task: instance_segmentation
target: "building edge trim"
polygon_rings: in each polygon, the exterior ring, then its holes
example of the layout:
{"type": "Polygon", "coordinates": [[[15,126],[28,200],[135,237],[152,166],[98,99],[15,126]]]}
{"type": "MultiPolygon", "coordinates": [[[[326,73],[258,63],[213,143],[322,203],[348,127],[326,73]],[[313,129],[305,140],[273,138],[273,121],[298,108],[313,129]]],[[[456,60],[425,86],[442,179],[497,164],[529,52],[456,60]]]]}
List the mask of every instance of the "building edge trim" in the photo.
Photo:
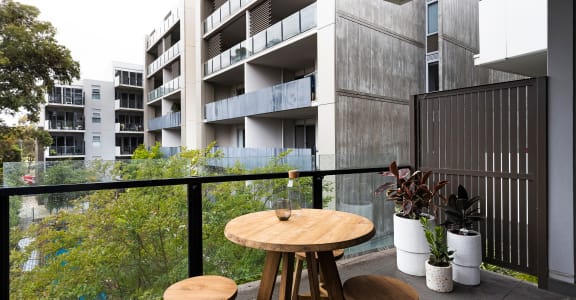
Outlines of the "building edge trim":
{"type": "Polygon", "coordinates": [[[344,96],[358,98],[366,100],[382,102],[386,102],[396,104],[409,105],[409,100],[405,99],[389,97],[355,91],[343,89],[336,89],[336,96],[344,96]]]}

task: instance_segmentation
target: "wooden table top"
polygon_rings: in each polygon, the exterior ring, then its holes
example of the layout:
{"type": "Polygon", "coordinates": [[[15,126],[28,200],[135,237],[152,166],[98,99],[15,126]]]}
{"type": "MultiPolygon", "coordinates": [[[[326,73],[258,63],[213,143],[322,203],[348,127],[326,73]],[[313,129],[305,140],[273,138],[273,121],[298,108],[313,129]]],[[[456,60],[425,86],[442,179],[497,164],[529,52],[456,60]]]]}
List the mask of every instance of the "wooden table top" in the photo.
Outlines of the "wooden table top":
{"type": "Polygon", "coordinates": [[[248,247],[270,251],[287,252],[308,252],[329,251],[353,246],[371,239],[375,233],[374,225],[369,219],[355,214],[339,211],[315,209],[300,209],[293,210],[289,221],[279,221],[274,210],[261,211],[240,216],[228,222],[224,231],[226,237],[234,243],[248,247]]]}

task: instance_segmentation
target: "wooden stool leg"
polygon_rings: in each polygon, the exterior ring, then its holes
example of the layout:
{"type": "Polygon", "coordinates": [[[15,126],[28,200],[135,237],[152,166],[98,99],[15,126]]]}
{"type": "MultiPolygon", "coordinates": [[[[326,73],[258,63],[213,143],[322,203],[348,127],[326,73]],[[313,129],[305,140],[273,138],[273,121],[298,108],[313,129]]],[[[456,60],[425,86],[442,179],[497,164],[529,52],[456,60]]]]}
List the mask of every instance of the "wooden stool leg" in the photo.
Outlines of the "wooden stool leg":
{"type": "Polygon", "coordinates": [[[308,273],[310,289],[312,299],[320,299],[320,295],[318,277],[318,262],[316,259],[316,253],[312,252],[307,252],[306,254],[308,273]]]}
{"type": "Polygon", "coordinates": [[[296,262],[295,270],[294,279],[292,290],[292,299],[298,299],[299,288],[300,284],[303,267],[303,260],[297,257],[296,262]]]}

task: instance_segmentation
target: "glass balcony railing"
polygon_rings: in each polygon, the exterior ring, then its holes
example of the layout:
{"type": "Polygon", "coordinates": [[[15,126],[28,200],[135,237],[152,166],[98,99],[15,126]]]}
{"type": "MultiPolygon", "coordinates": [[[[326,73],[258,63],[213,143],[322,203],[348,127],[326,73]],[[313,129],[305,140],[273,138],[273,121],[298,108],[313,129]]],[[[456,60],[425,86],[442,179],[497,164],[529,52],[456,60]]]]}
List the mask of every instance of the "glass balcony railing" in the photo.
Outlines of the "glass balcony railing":
{"type": "Polygon", "coordinates": [[[242,42],[224,51],[220,54],[208,60],[204,65],[204,74],[206,76],[232,65],[268,48],[272,47],[288,39],[307,31],[316,26],[316,2],[289,16],[281,21],[274,24],[265,30],[242,42]]]}
{"type": "Polygon", "coordinates": [[[173,9],[170,13],[170,15],[164,19],[163,23],[151,33],[148,37],[146,41],[146,47],[147,49],[154,45],[157,41],[179,21],[180,17],[178,9],[173,9]]]}
{"type": "Polygon", "coordinates": [[[48,130],[83,130],[85,129],[84,125],[85,125],[84,121],[49,121],[47,120],[45,125],[48,130]]]}
{"type": "Polygon", "coordinates": [[[162,68],[165,64],[173,59],[178,56],[181,52],[181,42],[179,41],[171,47],[153,62],[149,65],[147,71],[147,75],[149,76],[154,73],[158,70],[162,68]]]}
{"type": "Polygon", "coordinates": [[[174,92],[180,89],[182,85],[181,84],[181,77],[179,76],[164,84],[160,87],[148,93],[148,102],[150,102],[174,92]]]}
{"type": "Polygon", "coordinates": [[[115,102],[115,110],[124,109],[135,109],[142,110],[143,108],[142,97],[140,96],[138,100],[120,99],[116,99],[115,102]]]}
{"type": "Polygon", "coordinates": [[[52,157],[55,156],[64,156],[81,155],[85,155],[85,151],[84,146],[50,146],[48,152],[48,156],[52,157]]]}
{"type": "Polygon", "coordinates": [[[227,1],[213,12],[210,16],[208,16],[204,22],[204,33],[208,32],[226,20],[230,16],[234,14],[242,8],[246,6],[246,5],[253,0],[231,0],[227,1]]]}
{"type": "Polygon", "coordinates": [[[149,120],[148,123],[148,130],[152,130],[150,131],[165,129],[180,127],[181,125],[181,112],[172,112],[157,118],[149,120]]]}
{"type": "Polygon", "coordinates": [[[235,118],[299,108],[309,107],[314,96],[314,77],[310,76],[305,78],[274,86],[238,96],[205,104],[205,117],[207,121],[215,121],[235,118]]]}
{"type": "Polygon", "coordinates": [[[141,123],[115,123],[115,126],[116,132],[143,132],[143,124],[141,123]]]}

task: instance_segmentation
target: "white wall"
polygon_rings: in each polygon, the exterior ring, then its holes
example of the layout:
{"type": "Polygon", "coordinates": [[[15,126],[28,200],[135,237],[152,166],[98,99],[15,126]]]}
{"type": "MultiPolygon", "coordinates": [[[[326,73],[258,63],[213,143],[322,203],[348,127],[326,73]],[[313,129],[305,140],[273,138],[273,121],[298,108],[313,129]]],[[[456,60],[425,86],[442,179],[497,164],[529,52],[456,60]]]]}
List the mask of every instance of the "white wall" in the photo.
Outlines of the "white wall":
{"type": "Polygon", "coordinates": [[[181,146],[181,134],[180,130],[162,130],[162,146],[165,147],[177,147],[181,146]]]}
{"type": "Polygon", "coordinates": [[[507,58],[520,56],[545,51],[547,47],[547,0],[483,0],[479,2],[479,16],[480,52],[476,61],[477,65],[506,59],[507,58]]]}
{"type": "Polygon", "coordinates": [[[112,82],[91,80],[83,80],[83,89],[85,93],[85,126],[86,130],[84,139],[85,141],[85,160],[99,159],[106,160],[115,160],[115,100],[114,85],[112,82]],[[100,86],[100,100],[92,100],[92,85],[96,85],[100,86]],[[92,123],[92,111],[98,110],[101,114],[101,123],[92,123]],[[100,146],[93,146],[93,135],[100,135],[100,146]]]}
{"type": "Polygon", "coordinates": [[[574,36],[573,27],[565,24],[574,24],[573,1],[559,1],[551,0],[549,4],[549,16],[548,55],[548,160],[548,190],[549,254],[549,277],[553,279],[573,284],[575,279],[574,218],[574,113],[574,36]]]}
{"type": "Polygon", "coordinates": [[[261,118],[251,117],[245,117],[245,130],[246,148],[283,148],[283,143],[282,139],[283,135],[282,131],[283,127],[283,121],[279,119],[261,118]]]}
{"type": "Polygon", "coordinates": [[[282,83],[282,70],[268,67],[255,65],[247,63],[245,66],[245,92],[247,93],[282,83]]]}

